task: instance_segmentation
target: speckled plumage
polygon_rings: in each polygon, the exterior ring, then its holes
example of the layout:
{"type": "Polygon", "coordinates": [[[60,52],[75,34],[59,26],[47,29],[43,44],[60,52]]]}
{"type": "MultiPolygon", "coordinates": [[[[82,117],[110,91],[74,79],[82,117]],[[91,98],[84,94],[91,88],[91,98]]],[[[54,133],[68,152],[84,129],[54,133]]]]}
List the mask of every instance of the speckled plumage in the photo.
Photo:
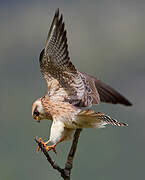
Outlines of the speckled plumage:
{"type": "Polygon", "coordinates": [[[119,93],[109,86],[102,82],[96,78],[85,73],[79,72],[75,67],[70,60],[68,48],[66,32],[65,27],[62,14],[59,18],[59,10],[57,10],[53,19],[48,35],[45,47],[42,51],[39,58],[40,66],[41,71],[44,76],[46,80],[48,85],[49,90],[51,85],[51,92],[53,88],[56,89],[56,85],[57,83],[62,92],[63,90],[65,100],[76,106],[83,107],[87,107],[93,104],[99,104],[100,100],[103,102],[107,102],[115,104],[119,103],[130,106],[131,104],[129,101],[119,93]]]}
{"type": "Polygon", "coordinates": [[[97,113],[92,110],[88,109],[81,109],[84,107],[89,107],[93,104],[99,104],[100,101],[105,102],[116,104],[118,103],[130,106],[131,104],[129,101],[119,93],[109,86],[92,76],[85,73],[79,72],[75,67],[70,60],[68,49],[67,39],[65,27],[62,15],[59,18],[59,10],[57,10],[53,19],[48,35],[45,47],[42,51],[39,58],[40,66],[41,71],[46,80],[48,88],[48,93],[43,97],[34,102],[32,109],[32,116],[38,121],[45,119],[49,119],[53,121],[52,123],[50,135],[50,141],[55,145],[62,141],[70,140],[73,133],[75,129],[80,128],[99,128],[103,127],[107,124],[110,124],[118,126],[127,126],[127,124],[119,122],[102,113],[97,113]]]}
{"type": "MultiPolygon", "coordinates": [[[[82,109],[71,104],[67,102],[61,101],[57,101],[50,99],[52,98],[48,94],[41,98],[40,99],[42,107],[41,111],[38,112],[42,112],[43,116],[47,119],[49,119],[53,121],[52,123],[50,137],[50,141],[53,143],[57,143],[63,141],[72,139],[71,138],[71,136],[75,129],[80,128],[101,128],[108,124],[119,126],[127,126],[127,124],[123,123],[121,123],[100,112],[96,113],[95,111],[88,109],[82,109]]],[[[36,108],[40,110],[40,106],[34,107],[36,108]]]]}

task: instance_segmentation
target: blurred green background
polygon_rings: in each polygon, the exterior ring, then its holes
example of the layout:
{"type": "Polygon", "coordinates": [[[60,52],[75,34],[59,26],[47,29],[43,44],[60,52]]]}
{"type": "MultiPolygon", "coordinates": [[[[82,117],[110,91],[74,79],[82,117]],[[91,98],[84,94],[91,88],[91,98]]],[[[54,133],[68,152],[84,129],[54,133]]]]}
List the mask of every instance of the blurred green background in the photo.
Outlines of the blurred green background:
{"type": "MultiPolygon", "coordinates": [[[[50,24],[54,15],[55,10],[59,7],[64,16],[66,25],[71,59],[80,71],[84,71],[98,77],[105,82],[109,84],[124,95],[134,104],[133,107],[126,107],[119,105],[100,104],[99,106],[92,107],[97,111],[104,112],[112,117],[129,124],[129,128],[120,128],[109,126],[104,129],[86,129],[82,132],[74,162],[74,167],[72,173],[72,180],[90,179],[105,180],[116,180],[128,179],[130,180],[145,179],[145,84],[145,1],[137,0],[96,0],[98,1],[75,0],[43,1],[33,0],[17,1],[0,0],[0,7],[0,93],[0,120],[0,179],[11,180],[47,179],[54,180],[61,179],[56,171],[52,169],[41,152],[35,154],[36,144],[33,137],[38,136],[45,139],[49,137],[50,121],[44,121],[40,123],[36,123],[31,116],[31,110],[32,102],[39,97],[43,96],[47,90],[45,82],[42,77],[40,72],[38,59],[40,51],[44,46],[50,24]]],[[[57,146],[58,155],[51,153],[52,157],[61,165],[63,166],[70,144],[68,141],[57,146]]]]}

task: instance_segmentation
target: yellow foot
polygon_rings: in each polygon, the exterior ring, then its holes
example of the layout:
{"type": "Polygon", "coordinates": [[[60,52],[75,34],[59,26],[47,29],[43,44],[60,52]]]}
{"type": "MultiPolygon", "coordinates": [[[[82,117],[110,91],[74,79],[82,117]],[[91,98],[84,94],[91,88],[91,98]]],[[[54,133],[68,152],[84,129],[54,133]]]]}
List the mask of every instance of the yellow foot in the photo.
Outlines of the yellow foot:
{"type": "MultiPolygon", "coordinates": [[[[57,153],[55,148],[56,146],[56,144],[48,146],[46,145],[51,141],[49,140],[46,142],[43,141],[42,138],[39,138],[39,139],[41,143],[45,148],[47,152],[51,150],[53,150],[53,152],[57,153]]],[[[40,147],[38,146],[36,150],[36,152],[39,152],[40,151],[40,147]]]]}
{"type": "MultiPolygon", "coordinates": [[[[41,139],[43,138],[39,138],[39,139],[41,143],[44,147],[47,147],[47,144],[51,141],[49,140],[46,142],[45,142],[41,139]]],[[[39,145],[36,150],[36,152],[39,152],[40,148],[39,145]]]]}
{"type": "Polygon", "coordinates": [[[54,153],[57,153],[55,148],[56,146],[56,144],[49,146],[45,146],[45,148],[47,152],[51,150],[53,150],[54,153]]]}

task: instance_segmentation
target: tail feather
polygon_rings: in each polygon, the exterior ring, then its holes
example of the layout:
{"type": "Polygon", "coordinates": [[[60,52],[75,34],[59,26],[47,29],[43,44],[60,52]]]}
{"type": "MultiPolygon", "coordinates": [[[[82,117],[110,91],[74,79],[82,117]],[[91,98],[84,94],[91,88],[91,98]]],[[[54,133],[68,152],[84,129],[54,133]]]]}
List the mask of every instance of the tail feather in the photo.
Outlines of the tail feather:
{"type": "Polygon", "coordinates": [[[128,126],[128,124],[120,122],[116,121],[118,120],[113,119],[107,115],[100,113],[96,113],[96,115],[97,119],[98,119],[102,120],[108,124],[114,125],[117,126],[128,126]]]}
{"type": "Polygon", "coordinates": [[[111,125],[120,126],[128,126],[128,124],[120,122],[116,121],[118,120],[113,119],[107,115],[103,114],[105,113],[98,112],[96,113],[95,111],[91,110],[87,109],[89,110],[83,110],[79,112],[78,116],[80,117],[79,120],[80,118],[80,123],[85,125],[86,124],[88,128],[88,126],[93,127],[104,127],[104,125],[111,124],[111,125]]]}

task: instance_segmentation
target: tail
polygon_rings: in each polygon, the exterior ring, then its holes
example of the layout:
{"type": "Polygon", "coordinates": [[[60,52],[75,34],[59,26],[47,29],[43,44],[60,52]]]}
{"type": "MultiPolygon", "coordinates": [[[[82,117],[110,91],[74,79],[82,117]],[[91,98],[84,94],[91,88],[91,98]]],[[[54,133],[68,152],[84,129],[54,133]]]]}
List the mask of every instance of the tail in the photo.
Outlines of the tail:
{"type": "Polygon", "coordinates": [[[106,115],[102,113],[98,112],[99,113],[96,113],[97,120],[98,119],[102,120],[108,124],[114,125],[117,126],[128,126],[128,124],[120,122],[116,121],[118,120],[113,119],[107,115],[106,115]]]}
{"type": "Polygon", "coordinates": [[[100,112],[97,113],[92,110],[83,110],[81,111],[80,111],[78,115],[81,118],[79,118],[82,123],[88,125],[90,125],[90,127],[96,127],[101,128],[108,124],[114,125],[117,126],[128,126],[128,124],[120,122],[116,121],[118,120],[113,119],[107,115],[104,114],[100,112]]]}

